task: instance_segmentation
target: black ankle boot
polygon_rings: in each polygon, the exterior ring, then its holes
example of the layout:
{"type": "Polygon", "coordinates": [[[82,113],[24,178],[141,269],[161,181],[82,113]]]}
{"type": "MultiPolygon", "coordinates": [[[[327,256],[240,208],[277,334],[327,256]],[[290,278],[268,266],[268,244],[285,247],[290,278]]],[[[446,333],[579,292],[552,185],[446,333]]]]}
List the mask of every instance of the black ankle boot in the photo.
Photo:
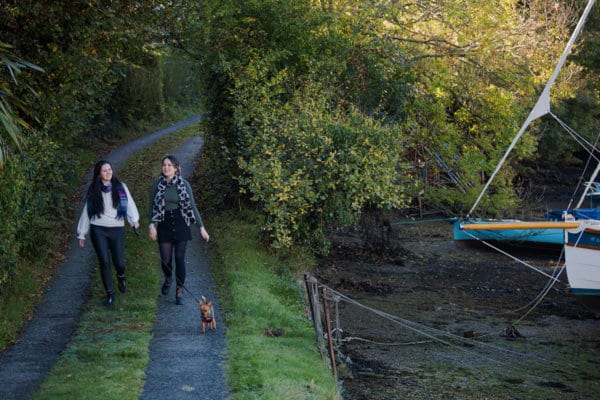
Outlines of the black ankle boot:
{"type": "Polygon", "coordinates": [[[167,295],[172,282],[172,278],[170,277],[166,277],[163,285],[161,291],[163,295],[167,295]]]}
{"type": "Polygon", "coordinates": [[[107,307],[113,307],[115,304],[115,297],[113,292],[108,292],[106,296],[106,301],[105,299],[104,305],[107,307]]]}
{"type": "Polygon", "coordinates": [[[176,298],[175,303],[178,305],[182,305],[184,304],[183,297],[183,288],[181,287],[177,287],[176,292],[176,298]]]}
{"type": "Polygon", "coordinates": [[[127,291],[127,281],[124,274],[123,276],[117,276],[118,284],[118,288],[121,293],[126,293],[127,291]]]}

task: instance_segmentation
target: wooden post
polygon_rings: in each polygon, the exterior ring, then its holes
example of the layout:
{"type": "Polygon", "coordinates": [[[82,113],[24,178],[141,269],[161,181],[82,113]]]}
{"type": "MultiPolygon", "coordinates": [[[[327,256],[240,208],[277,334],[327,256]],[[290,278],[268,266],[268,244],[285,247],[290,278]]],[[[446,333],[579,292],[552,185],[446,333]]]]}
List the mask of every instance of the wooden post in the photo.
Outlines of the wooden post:
{"type": "Polygon", "coordinates": [[[320,345],[315,312],[315,308],[313,300],[313,295],[311,286],[309,283],[309,279],[307,274],[304,274],[304,278],[309,304],[312,322],[313,322],[313,326],[315,330],[317,348],[318,347],[320,348],[319,343],[320,345]]]}
{"type": "Polygon", "coordinates": [[[337,371],[332,338],[331,329],[329,315],[329,306],[327,300],[327,293],[325,288],[323,288],[323,304],[325,321],[327,334],[329,353],[333,375],[337,380],[337,371]]]}

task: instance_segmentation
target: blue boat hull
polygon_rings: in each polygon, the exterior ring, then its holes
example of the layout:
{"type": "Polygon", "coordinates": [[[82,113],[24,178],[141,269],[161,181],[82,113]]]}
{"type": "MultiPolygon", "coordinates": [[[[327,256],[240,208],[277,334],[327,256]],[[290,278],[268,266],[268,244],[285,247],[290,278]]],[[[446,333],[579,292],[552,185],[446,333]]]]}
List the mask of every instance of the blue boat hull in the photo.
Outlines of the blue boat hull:
{"type": "MultiPolygon", "coordinates": [[[[498,241],[512,241],[538,243],[552,244],[556,244],[560,245],[564,244],[564,230],[559,228],[533,229],[517,229],[495,230],[472,230],[466,231],[461,229],[461,225],[464,221],[457,220],[453,222],[454,226],[453,236],[455,241],[471,241],[475,240],[498,241]]],[[[485,223],[487,222],[492,223],[502,222],[497,220],[474,220],[468,222],[485,223]]]]}

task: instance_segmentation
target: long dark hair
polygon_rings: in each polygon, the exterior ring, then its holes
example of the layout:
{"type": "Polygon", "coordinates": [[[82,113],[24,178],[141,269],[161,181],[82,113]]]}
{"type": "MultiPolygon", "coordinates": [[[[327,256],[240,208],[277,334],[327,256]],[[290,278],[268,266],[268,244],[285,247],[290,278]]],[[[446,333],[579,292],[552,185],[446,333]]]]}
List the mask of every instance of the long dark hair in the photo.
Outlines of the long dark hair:
{"type": "MultiPolygon", "coordinates": [[[[100,160],[95,165],[93,173],[93,177],[86,194],[87,210],[89,218],[96,217],[100,217],[104,210],[104,203],[102,197],[102,191],[103,183],[100,174],[101,168],[106,164],[110,165],[112,170],[112,164],[106,160],[100,160]]],[[[111,195],[113,208],[117,208],[120,202],[120,196],[118,190],[121,184],[114,171],[111,180],[111,195]]]]}

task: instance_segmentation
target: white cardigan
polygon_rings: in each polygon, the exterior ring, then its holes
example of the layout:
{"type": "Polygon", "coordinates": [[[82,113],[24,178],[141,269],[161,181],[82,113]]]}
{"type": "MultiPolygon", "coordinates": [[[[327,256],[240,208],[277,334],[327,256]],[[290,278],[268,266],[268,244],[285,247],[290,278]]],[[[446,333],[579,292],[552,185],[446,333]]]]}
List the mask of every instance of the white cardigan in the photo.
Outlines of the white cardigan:
{"type": "MultiPolygon", "coordinates": [[[[124,219],[117,219],[117,209],[112,206],[112,196],[110,192],[106,193],[102,192],[102,196],[104,205],[104,212],[98,217],[92,217],[92,220],[90,221],[87,210],[87,201],[84,205],[83,210],[78,223],[77,232],[78,239],[84,239],[90,228],[90,224],[105,227],[124,227],[124,219]]],[[[132,225],[139,221],[139,215],[137,207],[126,185],[121,182],[127,196],[127,219],[130,225],[132,225]]]]}

